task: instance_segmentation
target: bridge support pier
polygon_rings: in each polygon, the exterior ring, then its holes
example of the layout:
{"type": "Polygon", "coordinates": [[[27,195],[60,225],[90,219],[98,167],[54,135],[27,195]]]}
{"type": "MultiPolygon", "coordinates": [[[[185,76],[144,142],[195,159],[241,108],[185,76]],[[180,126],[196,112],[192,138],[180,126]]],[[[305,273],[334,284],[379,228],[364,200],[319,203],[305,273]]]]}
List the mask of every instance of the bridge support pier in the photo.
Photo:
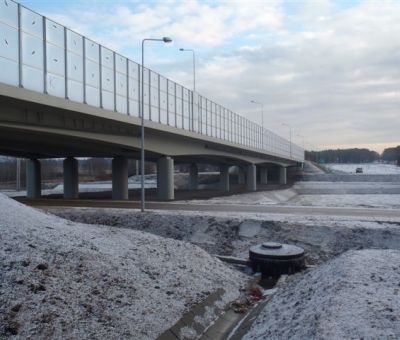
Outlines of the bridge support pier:
{"type": "Polygon", "coordinates": [[[117,200],[124,200],[128,199],[128,163],[127,158],[119,156],[112,159],[112,199],[117,200]]]}
{"type": "Polygon", "coordinates": [[[79,186],[78,175],[78,162],[74,157],[69,157],[64,160],[63,164],[64,176],[64,193],[63,197],[66,199],[74,199],[79,198],[79,189],[78,184],[79,186]]]}
{"type": "Polygon", "coordinates": [[[26,166],[27,191],[27,198],[40,198],[41,196],[41,166],[40,162],[36,159],[31,159],[27,161],[26,166]]]}
{"type": "Polygon", "coordinates": [[[267,184],[268,182],[268,177],[267,168],[263,167],[260,170],[260,184],[267,184]]]}
{"type": "Polygon", "coordinates": [[[282,184],[286,184],[287,182],[287,169],[283,167],[281,169],[280,167],[279,179],[279,183],[282,184]]]}
{"type": "Polygon", "coordinates": [[[190,165],[189,174],[189,189],[192,190],[198,190],[198,168],[196,164],[192,164],[190,165]]]}
{"type": "Polygon", "coordinates": [[[157,160],[157,195],[158,199],[167,201],[168,200],[174,200],[174,160],[170,157],[163,157],[157,160]]]}
{"type": "Polygon", "coordinates": [[[249,164],[247,167],[247,173],[246,190],[249,191],[256,191],[256,166],[253,164],[249,164]]]}
{"type": "Polygon", "coordinates": [[[246,182],[245,172],[245,168],[241,166],[239,166],[238,169],[238,184],[245,184],[246,182]]]}
{"type": "Polygon", "coordinates": [[[220,167],[220,190],[223,191],[228,191],[230,190],[229,173],[229,166],[226,164],[221,164],[220,167]]]}

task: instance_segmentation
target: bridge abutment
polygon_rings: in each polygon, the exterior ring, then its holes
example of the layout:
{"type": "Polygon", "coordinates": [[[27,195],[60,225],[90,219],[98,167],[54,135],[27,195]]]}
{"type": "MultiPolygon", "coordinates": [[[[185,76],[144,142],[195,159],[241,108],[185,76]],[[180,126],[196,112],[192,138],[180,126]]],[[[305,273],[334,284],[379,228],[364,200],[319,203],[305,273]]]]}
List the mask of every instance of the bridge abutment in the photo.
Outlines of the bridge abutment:
{"type": "Polygon", "coordinates": [[[36,159],[31,159],[27,161],[26,166],[27,191],[27,198],[40,198],[41,196],[41,163],[36,159]]]}
{"type": "Polygon", "coordinates": [[[249,164],[247,167],[247,171],[246,190],[249,191],[256,191],[257,188],[256,183],[256,166],[253,164],[249,164]]]}
{"type": "Polygon", "coordinates": [[[124,200],[128,199],[128,160],[124,157],[118,156],[112,159],[112,199],[119,200],[124,200]]]}
{"type": "Polygon", "coordinates": [[[69,157],[64,160],[63,166],[64,174],[64,199],[74,199],[79,198],[79,187],[78,166],[78,162],[74,157],[69,157]]]}
{"type": "Polygon", "coordinates": [[[170,157],[163,157],[157,160],[157,195],[158,199],[167,201],[168,200],[174,200],[174,160],[170,157]]]}

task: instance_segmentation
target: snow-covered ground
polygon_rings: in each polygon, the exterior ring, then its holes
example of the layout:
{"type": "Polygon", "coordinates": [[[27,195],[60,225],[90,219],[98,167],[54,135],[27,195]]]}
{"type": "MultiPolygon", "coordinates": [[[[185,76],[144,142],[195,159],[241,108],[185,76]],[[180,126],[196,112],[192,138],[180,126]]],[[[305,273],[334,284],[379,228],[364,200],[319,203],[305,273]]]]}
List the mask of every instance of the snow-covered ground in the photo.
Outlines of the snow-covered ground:
{"type": "MultiPolygon", "coordinates": [[[[66,220],[26,207],[0,195],[0,260],[3,266],[0,275],[0,338],[25,339],[104,339],[153,339],[170,327],[187,311],[213,291],[223,286],[226,291],[221,305],[237,297],[246,279],[242,274],[227,267],[209,254],[231,255],[246,258],[249,247],[267,240],[298,245],[306,250],[307,263],[317,265],[306,272],[291,276],[266,307],[245,339],[400,339],[400,265],[400,219],[343,217],[275,214],[243,214],[149,211],[144,214],[130,210],[108,209],[70,209],[48,210],[71,221],[66,220]]],[[[400,182],[380,183],[378,174],[375,182],[300,182],[290,189],[210,199],[204,204],[256,204],[306,206],[350,207],[399,209],[400,182]]],[[[181,337],[186,340],[197,337],[181,337]]]]}
{"type": "Polygon", "coordinates": [[[239,289],[244,283],[243,274],[230,269],[196,245],[133,230],[73,223],[20,204],[0,194],[0,338],[25,339],[156,339],[162,332],[175,324],[181,316],[214,291],[222,287],[226,291],[219,305],[223,307],[239,295],[239,289]]]}
{"type": "MultiPolygon", "coordinates": [[[[369,164],[326,164],[325,166],[330,169],[334,171],[338,171],[348,173],[355,173],[357,168],[363,168],[363,173],[368,174],[400,174],[400,167],[394,164],[372,163],[373,164],[367,163],[369,164]]],[[[356,174],[359,175],[361,174],[356,174]]]]}

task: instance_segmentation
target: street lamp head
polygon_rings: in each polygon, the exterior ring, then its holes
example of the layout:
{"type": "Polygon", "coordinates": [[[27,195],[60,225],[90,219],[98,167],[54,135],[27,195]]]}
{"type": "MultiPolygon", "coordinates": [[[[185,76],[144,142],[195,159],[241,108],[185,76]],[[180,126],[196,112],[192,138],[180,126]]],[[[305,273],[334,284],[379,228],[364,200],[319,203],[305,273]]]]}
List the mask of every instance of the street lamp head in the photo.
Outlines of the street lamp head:
{"type": "Polygon", "coordinates": [[[182,48],[178,49],[181,51],[186,51],[182,48]]]}
{"type": "Polygon", "coordinates": [[[171,38],[167,37],[163,37],[162,40],[164,43],[171,43],[173,40],[171,38]]]}

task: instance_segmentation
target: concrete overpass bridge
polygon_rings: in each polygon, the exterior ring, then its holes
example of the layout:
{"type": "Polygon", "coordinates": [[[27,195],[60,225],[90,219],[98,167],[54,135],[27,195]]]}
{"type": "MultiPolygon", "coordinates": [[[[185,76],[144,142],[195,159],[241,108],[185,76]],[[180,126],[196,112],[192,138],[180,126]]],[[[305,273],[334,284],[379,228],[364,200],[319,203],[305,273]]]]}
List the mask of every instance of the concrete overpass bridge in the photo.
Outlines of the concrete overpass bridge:
{"type": "Polygon", "coordinates": [[[296,145],[202,96],[146,68],[106,48],[11,0],[0,2],[0,154],[29,159],[27,167],[28,198],[38,198],[41,194],[40,158],[64,158],[64,198],[75,198],[79,197],[77,157],[112,157],[113,185],[113,199],[128,199],[128,159],[140,159],[141,143],[141,90],[144,98],[145,154],[146,160],[157,162],[158,186],[158,197],[167,200],[174,198],[173,174],[175,164],[183,163],[190,164],[190,189],[197,189],[197,163],[215,164],[220,166],[221,190],[229,191],[229,167],[235,165],[239,167],[239,183],[245,183],[248,191],[256,190],[258,167],[260,181],[266,184],[268,180],[268,171],[279,168],[279,181],[286,184],[286,170],[290,167],[300,167],[304,161],[304,150],[296,145]]]}

